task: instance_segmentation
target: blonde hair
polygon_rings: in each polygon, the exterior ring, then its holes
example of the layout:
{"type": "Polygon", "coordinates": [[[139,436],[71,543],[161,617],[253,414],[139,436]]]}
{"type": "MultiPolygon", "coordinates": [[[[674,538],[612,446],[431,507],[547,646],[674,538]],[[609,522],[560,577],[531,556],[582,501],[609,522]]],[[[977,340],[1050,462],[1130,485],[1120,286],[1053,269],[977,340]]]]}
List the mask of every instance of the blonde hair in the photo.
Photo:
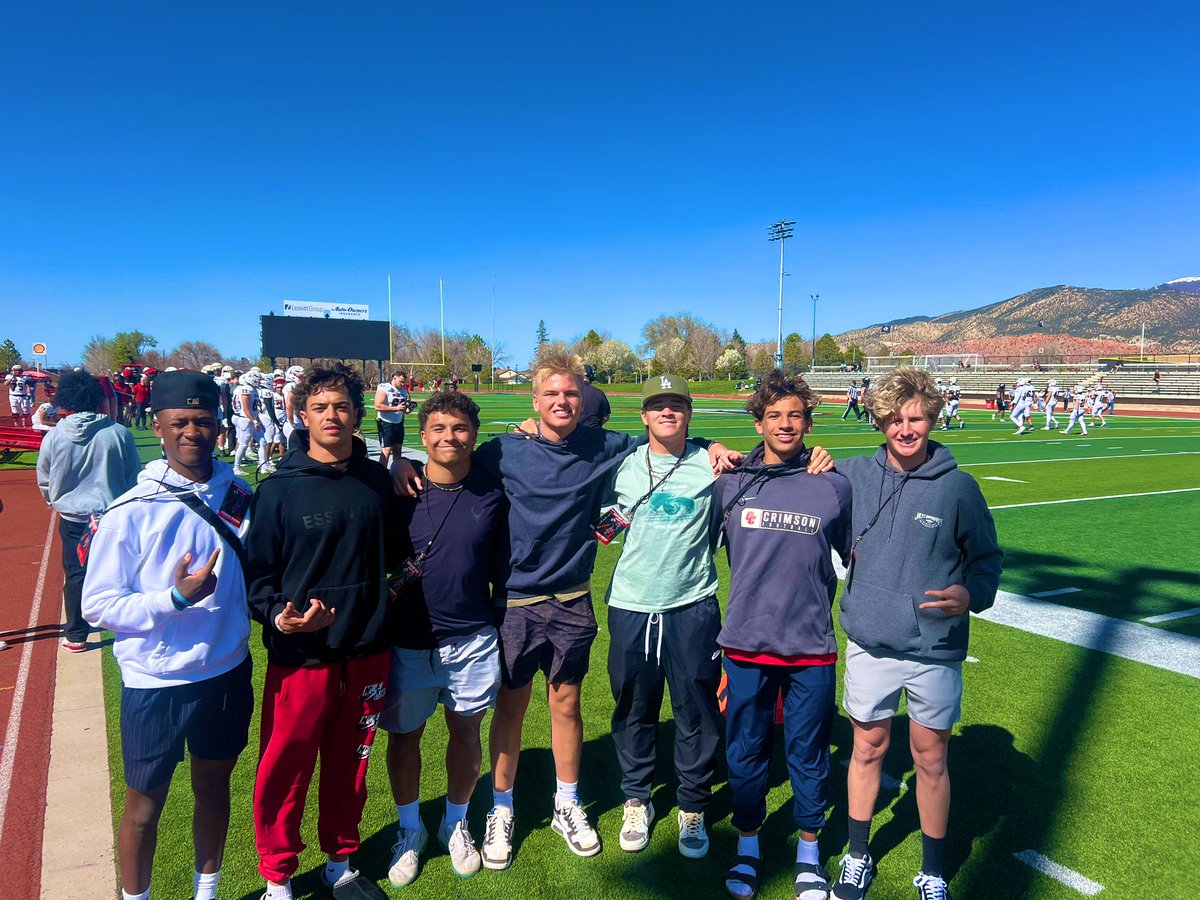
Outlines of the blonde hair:
{"type": "Polygon", "coordinates": [[[546,357],[540,361],[534,371],[532,381],[532,389],[535,394],[539,391],[541,384],[545,379],[558,375],[574,376],[578,385],[582,389],[584,371],[581,359],[577,355],[565,354],[554,354],[546,357]]]}
{"type": "Polygon", "coordinates": [[[870,385],[865,403],[874,417],[879,420],[886,420],[899,412],[901,408],[914,399],[919,401],[923,412],[930,421],[935,421],[944,404],[944,400],[937,389],[934,379],[928,372],[908,366],[900,366],[870,385]]]}

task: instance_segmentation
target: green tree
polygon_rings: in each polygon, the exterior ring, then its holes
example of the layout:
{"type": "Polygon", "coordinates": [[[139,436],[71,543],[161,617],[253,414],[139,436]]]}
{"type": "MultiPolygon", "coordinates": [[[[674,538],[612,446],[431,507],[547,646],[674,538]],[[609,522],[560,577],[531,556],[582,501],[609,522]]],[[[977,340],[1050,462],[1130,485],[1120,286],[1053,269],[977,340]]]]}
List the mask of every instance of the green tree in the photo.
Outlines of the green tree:
{"type": "Polygon", "coordinates": [[[0,368],[6,372],[11,369],[11,366],[20,362],[21,358],[20,352],[11,338],[5,340],[0,347],[0,368]]]}
{"type": "Polygon", "coordinates": [[[845,348],[844,355],[845,362],[852,365],[858,363],[865,363],[867,354],[858,344],[852,343],[845,348]]]}
{"type": "Polygon", "coordinates": [[[750,361],[750,372],[753,376],[766,378],[774,368],[774,362],[772,356],[763,346],[754,351],[750,361]]]}
{"type": "Polygon", "coordinates": [[[746,342],[736,327],[731,336],[727,346],[737,350],[744,360],[746,356],[746,342]]]}
{"type": "Polygon", "coordinates": [[[541,356],[543,348],[549,341],[547,328],[544,319],[540,319],[537,328],[534,355],[535,359],[541,356]]]}
{"type": "Polygon", "coordinates": [[[815,350],[815,366],[827,366],[838,365],[843,362],[843,355],[835,340],[830,334],[826,333],[817,340],[815,350]]]}
{"type": "Polygon", "coordinates": [[[916,353],[914,349],[910,347],[907,347],[901,350],[896,351],[892,354],[893,356],[906,357],[915,357],[916,353]]]}
{"type": "Polygon", "coordinates": [[[788,374],[796,374],[807,367],[810,361],[809,355],[807,351],[807,345],[800,334],[794,332],[785,336],[783,354],[783,369],[788,374]]]}
{"type": "Polygon", "coordinates": [[[124,365],[130,363],[138,362],[145,349],[156,347],[157,343],[156,339],[149,335],[136,330],[129,332],[119,332],[115,335],[110,344],[115,365],[124,365]]]}

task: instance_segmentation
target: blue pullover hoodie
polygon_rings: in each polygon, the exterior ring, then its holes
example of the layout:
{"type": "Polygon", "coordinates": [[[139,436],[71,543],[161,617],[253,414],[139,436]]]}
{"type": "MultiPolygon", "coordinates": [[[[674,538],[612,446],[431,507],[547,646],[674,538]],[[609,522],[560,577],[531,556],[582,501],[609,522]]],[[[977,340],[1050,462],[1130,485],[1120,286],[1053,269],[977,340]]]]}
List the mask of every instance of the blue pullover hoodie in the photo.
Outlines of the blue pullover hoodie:
{"type": "Polygon", "coordinates": [[[838,462],[837,470],[847,477],[854,490],[854,558],[841,599],[840,622],[848,637],[862,647],[910,654],[932,660],[963,660],[967,653],[970,612],[982,612],[993,605],[999,582],[1003,556],[997,541],[995,526],[976,480],[958,468],[954,457],[944,445],[929,440],[929,460],[906,474],[888,463],[885,445],[874,454],[838,462]],[[919,604],[932,600],[923,592],[943,589],[953,584],[965,585],[970,595],[969,613],[950,617],[938,609],[918,609],[919,604]]]}
{"type": "Polygon", "coordinates": [[[831,610],[837,586],[830,550],[847,559],[850,545],[851,497],[850,483],[836,471],[814,476],[806,472],[810,454],[807,448],[787,462],[767,466],[763,461],[764,448],[760,443],[737,471],[719,477],[714,490],[713,511],[722,520],[730,565],[730,587],[725,622],[717,640],[721,647],[747,652],[792,657],[837,654],[831,610]]]}

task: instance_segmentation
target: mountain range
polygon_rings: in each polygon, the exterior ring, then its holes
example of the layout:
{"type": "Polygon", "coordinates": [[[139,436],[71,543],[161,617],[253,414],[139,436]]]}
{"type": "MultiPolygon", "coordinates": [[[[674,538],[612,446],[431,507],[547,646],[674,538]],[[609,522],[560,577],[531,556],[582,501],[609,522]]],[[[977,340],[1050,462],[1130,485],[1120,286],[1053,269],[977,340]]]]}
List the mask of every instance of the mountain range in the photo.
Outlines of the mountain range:
{"type": "Polygon", "coordinates": [[[835,336],[842,347],[854,342],[871,353],[872,348],[912,349],[919,353],[948,353],[1029,352],[1027,347],[1055,343],[1060,353],[1120,353],[1138,347],[1144,323],[1147,350],[1200,351],[1200,278],[1191,277],[1166,282],[1149,289],[1112,290],[1061,285],[1041,288],[971,310],[952,312],[936,316],[914,316],[871,325],[835,336]]]}

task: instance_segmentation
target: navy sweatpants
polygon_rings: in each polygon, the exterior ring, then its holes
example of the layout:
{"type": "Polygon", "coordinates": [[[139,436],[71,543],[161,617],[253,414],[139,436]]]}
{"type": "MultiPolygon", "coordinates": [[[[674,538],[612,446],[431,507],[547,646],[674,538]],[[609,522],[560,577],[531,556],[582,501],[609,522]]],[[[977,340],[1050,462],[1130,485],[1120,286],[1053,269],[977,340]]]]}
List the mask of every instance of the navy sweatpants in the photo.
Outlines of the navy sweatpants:
{"type": "Polygon", "coordinates": [[[815,833],[825,824],[830,762],[830,740],[835,700],[835,665],[781,666],[743,662],[726,657],[724,666],[728,679],[726,726],[728,777],[733,796],[732,824],[741,832],[757,830],[765,821],[768,774],[774,736],[774,718],[779,692],[784,694],[784,733],[786,757],[794,796],[793,818],[798,828],[815,833]]]}
{"type": "Polygon", "coordinates": [[[675,729],[674,763],[678,779],[677,800],[682,812],[703,812],[709,802],[721,727],[716,694],[720,679],[720,651],[716,641],[721,625],[716,597],[654,615],[609,607],[608,616],[610,635],[608,668],[615,706],[612,718],[612,734],[622,772],[622,788],[625,797],[649,801],[656,759],[656,740],[665,683],[669,686],[675,729]]]}

